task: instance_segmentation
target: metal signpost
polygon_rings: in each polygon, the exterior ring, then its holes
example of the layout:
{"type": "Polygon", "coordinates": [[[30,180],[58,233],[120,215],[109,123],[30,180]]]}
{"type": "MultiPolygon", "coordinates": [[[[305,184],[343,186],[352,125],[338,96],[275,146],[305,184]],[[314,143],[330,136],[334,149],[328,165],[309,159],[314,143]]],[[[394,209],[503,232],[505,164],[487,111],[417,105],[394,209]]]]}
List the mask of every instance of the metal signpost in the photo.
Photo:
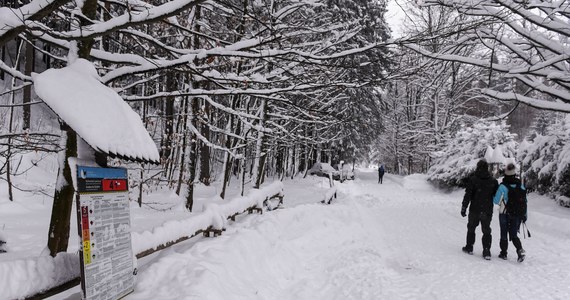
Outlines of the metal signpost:
{"type": "Polygon", "coordinates": [[[79,235],[81,239],[80,255],[81,263],[81,276],[82,298],[86,300],[111,300],[120,299],[134,290],[133,252],[131,247],[130,212],[129,207],[127,170],[120,168],[106,168],[77,166],[77,185],[78,190],[77,205],[79,235]]]}

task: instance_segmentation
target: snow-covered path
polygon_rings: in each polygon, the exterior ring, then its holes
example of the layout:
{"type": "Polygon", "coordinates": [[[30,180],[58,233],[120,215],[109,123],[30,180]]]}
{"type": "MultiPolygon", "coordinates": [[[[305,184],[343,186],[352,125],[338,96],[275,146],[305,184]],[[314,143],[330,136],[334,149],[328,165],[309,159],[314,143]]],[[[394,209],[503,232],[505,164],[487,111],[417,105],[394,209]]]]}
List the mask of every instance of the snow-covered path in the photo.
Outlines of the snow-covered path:
{"type": "Polygon", "coordinates": [[[466,220],[459,215],[462,191],[444,194],[431,188],[422,176],[409,176],[404,178],[387,174],[383,185],[376,184],[376,173],[360,172],[356,181],[339,185],[340,198],[331,205],[303,204],[302,190],[286,193],[286,202],[296,205],[259,216],[247,216],[232,226],[220,237],[164,251],[140,271],[136,291],[125,299],[391,299],[570,299],[570,210],[558,208],[553,201],[533,195],[530,199],[529,225],[533,238],[521,239],[528,255],[525,262],[518,264],[511,244],[509,261],[497,259],[499,233],[497,215],[493,219],[493,260],[485,261],[481,257],[480,230],[473,256],[463,254],[460,249],[465,244],[466,220]]]}

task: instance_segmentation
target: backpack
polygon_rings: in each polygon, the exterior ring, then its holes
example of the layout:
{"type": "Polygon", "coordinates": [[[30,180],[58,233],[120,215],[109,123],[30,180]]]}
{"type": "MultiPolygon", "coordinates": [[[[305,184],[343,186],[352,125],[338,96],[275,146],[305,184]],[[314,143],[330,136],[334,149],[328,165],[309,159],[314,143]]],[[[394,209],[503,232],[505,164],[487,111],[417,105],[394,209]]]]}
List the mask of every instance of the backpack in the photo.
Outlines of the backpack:
{"type": "Polygon", "coordinates": [[[517,183],[515,187],[511,187],[511,184],[506,184],[508,191],[508,201],[506,204],[506,213],[512,215],[520,217],[524,217],[526,215],[527,207],[526,195],[526,191],[522,189],[521,184],[517,183]]]}

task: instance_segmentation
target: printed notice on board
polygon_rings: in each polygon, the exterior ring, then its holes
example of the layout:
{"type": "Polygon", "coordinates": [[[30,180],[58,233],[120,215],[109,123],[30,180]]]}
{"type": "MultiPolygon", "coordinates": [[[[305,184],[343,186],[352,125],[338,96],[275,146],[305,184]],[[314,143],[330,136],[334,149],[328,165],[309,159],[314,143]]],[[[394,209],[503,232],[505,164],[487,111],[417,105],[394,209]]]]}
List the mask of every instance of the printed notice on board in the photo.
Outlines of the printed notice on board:
{"type": "Polygon", "coordinates": [[[81,262],[83,299],[90,300],[119,299],[133,291],[134,286],[133,263],[133,255],[131,246],[130,217],[127,173],[126,169],[89,167],[77,166],[78,202],[78,222],[81,240],[81,262]]]}

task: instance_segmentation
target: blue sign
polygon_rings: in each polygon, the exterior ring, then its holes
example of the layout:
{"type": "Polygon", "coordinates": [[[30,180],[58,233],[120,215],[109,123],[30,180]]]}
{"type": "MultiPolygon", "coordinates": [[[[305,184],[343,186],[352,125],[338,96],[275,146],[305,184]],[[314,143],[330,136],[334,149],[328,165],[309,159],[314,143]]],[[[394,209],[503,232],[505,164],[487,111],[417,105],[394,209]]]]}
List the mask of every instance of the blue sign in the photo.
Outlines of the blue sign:
{"type": "Polygon", "coordinates": [[[78,178],[83,179],[126,179],[128,178],[127,174],[127,170],[123,168],[105,168],[95,167],[77,166],[77,172],[78,178]]]}

